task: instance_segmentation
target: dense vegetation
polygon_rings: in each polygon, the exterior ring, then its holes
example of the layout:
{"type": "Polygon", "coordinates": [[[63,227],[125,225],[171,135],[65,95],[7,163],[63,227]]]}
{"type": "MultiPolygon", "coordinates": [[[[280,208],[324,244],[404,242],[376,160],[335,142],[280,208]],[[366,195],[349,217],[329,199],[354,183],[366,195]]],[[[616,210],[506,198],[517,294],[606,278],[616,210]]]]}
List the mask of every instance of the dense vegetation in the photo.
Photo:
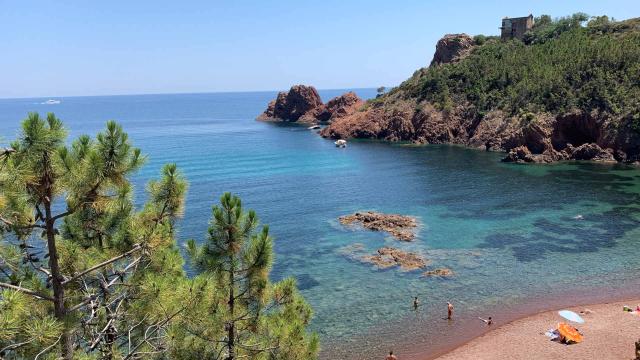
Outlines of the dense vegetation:
{"type": "Polygon", "coordinates": [[[635,19],[619,22],[611,20],[605,16],[590,18],[580,13],[570,17],[553,20],[548,16],[537,17],[534,29],[527,34],[523,40],[499,41],[501,40],[477,35],[474,39],[477,46],[467,58],[457,63],[421,69],[391,93],[405,97],[432,102],[441,109],[447,110],[460,103],[470,104],[474,113],[479,117],[492,110],[499,109],[512,114],[547,112],[559,113],[575,109],[590,112],[594,110],[621,119],[639,119],[640,109],[640,21],[635,19]]]}
{"type": "Polygon", "coordinates": [[[257,234],[258,219],[254,212],[244,212],[239,198],[224,194],[220,206],[214,208],[212,224],[206,244],[202,248],[191,242],[190,253],[201,274],[190,279],[183,271],[184,261],[174,239],[176,220],[182,215],[187,183],[174,164],[165,165],[159,179],[148,182],[146,203],[138,209],[134,204],[130,176],[143,165],[145,159],[140,150],[133,147],[121,127],[113,121],[94,139],[84,135],[65,146],[66,132],[61,121],[51,114],[45,119],[34,113],[24,120],[19,138],[0,152],[0,359],[239,359],[315,359],[318,349],[317,337],[306,330],[312,311],[299,294],[292,278],[272,285],[268,278],[273,256],[271,238],[266,227],[257,234]]]}

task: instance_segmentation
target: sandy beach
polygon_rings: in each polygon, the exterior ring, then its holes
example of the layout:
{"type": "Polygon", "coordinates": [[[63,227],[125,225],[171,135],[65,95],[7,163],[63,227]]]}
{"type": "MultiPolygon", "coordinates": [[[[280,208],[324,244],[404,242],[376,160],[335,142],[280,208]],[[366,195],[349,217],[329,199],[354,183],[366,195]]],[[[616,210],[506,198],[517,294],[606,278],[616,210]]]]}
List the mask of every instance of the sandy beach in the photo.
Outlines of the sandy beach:
{"type": "Polygon", "coordinates": [[[520,319],[499,327],[436,359],[441,360],[488,359],[586,359],[635,359],[635,341],[640,340],[640,315],[622,312],[624,304],[634,308],[640,303],[640,299],[626,301],[606,303],[572,308],[568,309],[578,312],[589,309],[589,313],[582,315],[585,320],[585,324],[574,324],[584,336],[584,341],[578,344],[566,345],[551,341],[544,335],[545,331],[556,326],[563,319],[557,315],[557,311],[548,311],[520,319]]]}

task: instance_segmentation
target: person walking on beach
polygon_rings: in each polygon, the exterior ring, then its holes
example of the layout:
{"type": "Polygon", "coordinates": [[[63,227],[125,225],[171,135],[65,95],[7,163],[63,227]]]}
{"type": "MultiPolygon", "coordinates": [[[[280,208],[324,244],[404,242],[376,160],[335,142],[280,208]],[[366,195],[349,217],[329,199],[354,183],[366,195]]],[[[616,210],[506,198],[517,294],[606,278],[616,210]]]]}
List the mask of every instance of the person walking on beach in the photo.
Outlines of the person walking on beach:
{"type": "Polygon", "coordinates": [[[492,317],[488,317],[488,319],[484,319],[479,317],[479,319],[486,323],[488,325],[492,325],[492,317]]]}
{"type": "Polygon", "coordinates": [[[413,304],[414,310],[417,310],[419,305],[419,301],[417,295],[414,299],[413,304]]]}
{"type": "Polygon", "coordinates": [[[397,358],[394,354],[393,356],[393,351],[390,351],[388,356],[384,359],[387,360],[397,360],[397,358]]]}
{"type": "Polygon", "coordinates": [[[452,319],[454,307],[450,302],[447,302],[447,308],[448,314],[447,319],[450,320],[452,319]]]}

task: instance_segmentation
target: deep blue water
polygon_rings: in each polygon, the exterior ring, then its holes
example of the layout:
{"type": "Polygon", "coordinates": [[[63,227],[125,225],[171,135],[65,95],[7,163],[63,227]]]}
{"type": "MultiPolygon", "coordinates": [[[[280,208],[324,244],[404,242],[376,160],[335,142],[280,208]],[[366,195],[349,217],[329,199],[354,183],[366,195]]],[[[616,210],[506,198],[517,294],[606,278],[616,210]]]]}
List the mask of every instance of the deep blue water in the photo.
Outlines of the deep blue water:
{"type": "MultiPolygon", "coordinates": [[[[234,93],[60,98],[60,105],[42,105],[46,99],[0,99],[0,137],[4,141],[15,138],[20,121],[29,111],[52,112],[65,121],[71,136],[97,133],[110,118],[121,123],[137,147],[150,156],[147,165],[134,177],[139,200],[143,200],[144,182],[157,175],[164,162],[176,162],[190,182],[185,218],[180,222],[179,241],[205,238],[211,207],[226,190],[240,195],[247,207],[254,208],[275,237],[276,262],[272,273],[273,279],[295,276],[303,293],[316,310],[313,328],[321,333],[326,353],[340,353],[343,358],[358,358],[369,351],[372,355],[399,344],[422,344],[422,349],[437,345],[432,335],[446,328],[471,327],[441,322],[442,303],[453,300],[461,317],[480,315],[496,306],[515,307],[531,298],[559,297],[566,293],[597,289],[615,297],[617,292],[628,291],[640,273],[638,229],[640,214],[640,170],[631,166],[582,163],[522,166],[499,163],[500,155],[450,146],[413,146],[353,140],[344,150],[303,127],[258,122],[254,120],[276,92],[234,93]],[[358,243],[369,253],[385,245],[416,251],[430,260],[429,268],[448,267],[456,273],[449,279],[419,277],[421,272],[379,271],[352,258],[344,248],[358,243]],[[339,215],[367,209],[418,216],[422,224],[417,241],[402,244],[380,233],[344,229],[336,220],[339,215]],[[409,311],[411,299],[418,294],[423,304],[418,314],[409,311]]],[[[325,101],[345,91],[320,91],[325,101]]],[[[374,89],[356,90],[361,97],[374,97],[374,89]]]]}

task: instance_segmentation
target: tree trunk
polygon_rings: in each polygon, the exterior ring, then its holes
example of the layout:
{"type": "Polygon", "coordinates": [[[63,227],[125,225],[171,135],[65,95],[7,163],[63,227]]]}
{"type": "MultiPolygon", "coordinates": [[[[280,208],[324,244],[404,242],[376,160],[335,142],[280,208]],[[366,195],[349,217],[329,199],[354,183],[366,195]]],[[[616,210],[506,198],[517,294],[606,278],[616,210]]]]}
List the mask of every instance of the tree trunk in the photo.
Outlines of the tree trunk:
{"type": "MultiPolygon", "coordinates": [[[[103,355],[102,360],[113,360],[113,344],[115,340],[115,334],[113,325],[109,325],[104,335],[103,355]]],[[[100,286],[103,296],[103,298],[105,313],[107,316],[106,320],[115,319],[117,315],[111,311],[109,306],[110,298],[110,293],[106,283],[100,281],[100,286]]],[[[106,271],[103,271],[103,275],[106,279],[107,276],[106,271]]]]}
{"type": "Polygon", "coordinates": [[[64,290],[62,282],[64,280],[59,267],[57,249],[55,239],[54,219],[51,210],[51,200],[53,196],[52,189],[52,182],[49,173],[48,159],[45,159],[47,169],[45,174],[43,183],[44,187],[44,195],[43,202],[45,210],[45,230],[49,255],[49,265],[51,273],[51,279],[54,296],[54,314],[56,318],[63,323],[64,329],[61,339],[62,353],[63,358],[67,360],[71,360],[73,353],[73,346],[71,338],[71,334],[65,323],[66,311],[64,301],[64,290]]]}
{"type": "Polygon", "coordinates": [[[234,269],[233,260],[232,263],[229,275],[230,288],[229,293],[229,308],[231,319],[228,328],[228,353],[227,360],[235,360],[235,334],[234,307],[235,301],[234,290],[235,282],[234,275],[235,269],[234,269]]]}

